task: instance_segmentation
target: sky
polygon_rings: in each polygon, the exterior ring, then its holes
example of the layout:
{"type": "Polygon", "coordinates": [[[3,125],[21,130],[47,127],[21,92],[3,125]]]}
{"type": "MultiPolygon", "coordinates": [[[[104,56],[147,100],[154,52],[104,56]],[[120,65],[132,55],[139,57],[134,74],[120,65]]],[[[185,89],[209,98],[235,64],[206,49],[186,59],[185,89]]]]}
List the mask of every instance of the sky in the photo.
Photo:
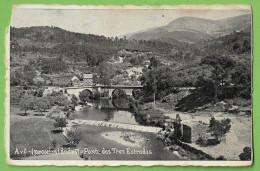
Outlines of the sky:
{"type": "Polygon", "coordinates": [[[108,37],[121,36],[130,33],[136,32],[150,28],[166,25],[177,18],[189,16],[194,17],[216,20],[240,15],[247,14],[251,11],[247,10],[201,10],[195,9],[191,10],[183,9],[158,9],[154,10],[136,9],[124,9],[126,10],[118,9],[49,9],[41,9],[18,8],[14,9],[11,22],[11,26],[19,28],[21,27],[40,26],[55,26],[70,31],[91,34],[103,35],[108,37]]]}

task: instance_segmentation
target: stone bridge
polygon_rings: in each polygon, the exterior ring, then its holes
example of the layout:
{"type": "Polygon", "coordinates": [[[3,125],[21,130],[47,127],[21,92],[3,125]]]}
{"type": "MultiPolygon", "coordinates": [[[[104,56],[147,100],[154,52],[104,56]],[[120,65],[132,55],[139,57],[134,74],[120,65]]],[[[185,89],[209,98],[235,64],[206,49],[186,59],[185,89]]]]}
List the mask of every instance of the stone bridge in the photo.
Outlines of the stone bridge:
{"type": "Polygon", "coordinates": [[[67,93],[69,94],[73,94],[77,96],[78,97],[80,92],[84,90],[88,90],[93,96],[94,91],[98,92],[102,92],[106,90],[108,90],[108,95],[111,99],[112,98],[114,91],[118,89],[122,89],[126,94],[128,96],[134,96],[133,94],[133,90],[138,89],[142,89],[143,87],[144,86],[124,85],[113,85],[109,86],[101,85],[89,85],[91,86],[87,86],[71,87],[66,87],[67,93]]]}

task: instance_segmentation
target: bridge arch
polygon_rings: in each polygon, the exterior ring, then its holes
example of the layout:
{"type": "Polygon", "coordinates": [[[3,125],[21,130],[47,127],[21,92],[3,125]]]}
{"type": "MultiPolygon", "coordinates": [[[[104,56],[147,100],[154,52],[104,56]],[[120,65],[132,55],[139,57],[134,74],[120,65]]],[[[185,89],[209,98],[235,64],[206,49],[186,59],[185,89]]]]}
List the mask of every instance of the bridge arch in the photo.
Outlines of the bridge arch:
{"type": "Polygon", "coordinates": [[[79,92],[79,98],[80,96],[80,95],[83,91],[86,95],[88,100],[89,99],[92,99],[94,96],[93,91],[90,89],[87,88],[83,89],[83,90],[79,92]]]}
{"type": "Polygon", "coordinates": [[[132,89],[132,95],[135,99],[138,95],[139,93],[140,95],[140,89],[132,89]]]}
{"type": "Polygon", "coordinates": [[[116,94],[116,92],[118,96],[121,97],[126,98],[127,96],[126,92],[121,88],[117,88],[113,90],[111,94],[111,98],[115,98],[114,97],[116,94]]]}

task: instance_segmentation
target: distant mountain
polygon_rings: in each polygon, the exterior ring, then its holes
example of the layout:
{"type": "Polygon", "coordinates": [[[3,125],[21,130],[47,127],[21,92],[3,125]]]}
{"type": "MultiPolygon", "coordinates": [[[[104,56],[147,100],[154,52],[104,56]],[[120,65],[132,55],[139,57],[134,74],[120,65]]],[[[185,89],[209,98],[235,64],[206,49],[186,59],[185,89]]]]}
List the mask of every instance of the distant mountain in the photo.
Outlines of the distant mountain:
{"type": "Polygon", "coordinates": [[[169,23],[168,25],[160,27],[148,29],[135,33],[125,35],[128,39],[147,40],[158,40],[172,43],[176,41],[187,42],[193,43],[201,39],[206,39],[214,37],[217,37],[229,34],[235,31],[240,31],[250,27],[251,23],[251,15],[242,15],[219,20],[214,20],[206,19],[191,17],[182,17],[175,20],[169,23]]]}

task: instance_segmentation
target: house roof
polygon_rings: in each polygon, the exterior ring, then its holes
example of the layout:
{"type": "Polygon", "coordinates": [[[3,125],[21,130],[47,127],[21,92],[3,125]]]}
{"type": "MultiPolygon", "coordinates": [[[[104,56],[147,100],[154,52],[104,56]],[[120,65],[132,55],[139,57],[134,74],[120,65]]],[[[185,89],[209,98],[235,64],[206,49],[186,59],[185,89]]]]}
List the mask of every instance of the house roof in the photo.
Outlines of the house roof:
{"type": "Polygon", "coordinates": [[[83,74],[83,78],[86,79],[93,79],[93,74],[83,74]]]}

